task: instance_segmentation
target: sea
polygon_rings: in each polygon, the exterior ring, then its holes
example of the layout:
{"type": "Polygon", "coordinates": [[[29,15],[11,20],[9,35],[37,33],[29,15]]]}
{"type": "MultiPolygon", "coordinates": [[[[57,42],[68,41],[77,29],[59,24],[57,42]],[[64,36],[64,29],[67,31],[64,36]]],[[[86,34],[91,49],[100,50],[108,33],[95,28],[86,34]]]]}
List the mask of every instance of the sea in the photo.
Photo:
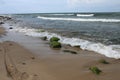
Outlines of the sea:
{"type": "Polygon", "coordinates": [[[22,14],[14,14],[10,15],[12,18],[16,20],[17,24],[17,25],[13,30],[24,33],[26,35],[34,37],[43,37],[45,36],[49,39],[54,36],[60,38],[60,42],[63,44],[68,44],[72,46],[80,46],[81,49],[86,50],[93,51],[106,56],[107,57],[119,59],[120,57],[120,12],[112,12],[110,13],[40,13],[22,14]]]}

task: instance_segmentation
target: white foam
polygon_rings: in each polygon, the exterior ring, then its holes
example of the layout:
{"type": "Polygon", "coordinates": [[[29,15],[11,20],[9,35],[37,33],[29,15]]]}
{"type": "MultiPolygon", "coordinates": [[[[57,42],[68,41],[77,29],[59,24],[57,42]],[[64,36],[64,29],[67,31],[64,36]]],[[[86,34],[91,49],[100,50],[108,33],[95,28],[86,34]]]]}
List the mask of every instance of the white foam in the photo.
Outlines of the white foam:
{"type": "Polygon", "coordinates": [[[82,17],[91,17],[95,15],[93,14],[77,14],[77,16],[82,17]]]}
{"type": "Polygon", "coordinates": [[[36,17],[39,18],[47,20],[60,20],[71,21],[75,21],[88,22],[120,22],[120,19],[92,19],[78,18],[63,18],[49,17],[45,17],[40,16],[36,17]]]}
{"type": "Polygon", "coordinates": [[[52,15],[75,15],[73,14],[49,14],[52,15]]]}
{"type": "Polygon", "coordinates": [[[60,38],[60,42],[64,44],[70,44],[72,46],[78,46],[79,45],[81,49],[86,50],[93,51],[106,56],[107,57],[118,59],[120,58],[120,45],[114,46],[116,45],[112,46],[111,44],[111,46],[107,46],[103,44],[99,43],[96,43],[81,39],[75,38],[71,38],[63,37],[59,35],[54,33],[44,32],[37,32],[37,30],[35,29],[22,28],[18,27],[20,28],[15,28],[11,30],[14,31],[25,33],[24,34],[26,35],[36,37],[42,37],[46,36],[48,39],[48,41],[51,37],[55,36],[53,37],[59,37],[60,38]],[[115,50],[116,47],[118,49],[119,47],[119,50],[115,50]]]}

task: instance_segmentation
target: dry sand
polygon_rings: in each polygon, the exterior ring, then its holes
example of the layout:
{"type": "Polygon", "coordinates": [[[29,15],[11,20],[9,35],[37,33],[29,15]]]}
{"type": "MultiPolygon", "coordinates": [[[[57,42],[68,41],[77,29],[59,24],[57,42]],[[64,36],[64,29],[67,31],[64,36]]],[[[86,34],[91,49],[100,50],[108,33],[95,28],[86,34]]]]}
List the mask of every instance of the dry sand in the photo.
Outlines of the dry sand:
{"type": "MultiPolygon", "coordinates": [[[[40,40],[42,42],[39,50],[36,52],[40,54],[40,56],[34,54],[35,51],[28,50],[33,47],[28,48],[20,44],[7,40],[9,41],[1,42],[0,45],[0,80],[120,80],[120,75],[119,77],[120,71],[120,60],[110,59],[96,53],[88,51],[84,51],[77,48],[65,47],[61,49],[66,49],[75,50],[80,54],[73,54],[62,52],[62,50],[54,50],[50,48],[49,48],[48,44],[44,44],[46,46],[43,46],[43,42],[44,43],[48,43],[40,40]],[[103,72],[99,75],[93,74],[88,68],[92,66],[96,66],[99,67],[102,71],[103,72]],[[110,64],[102,64],[98,62],[99,59],[103,59],[107,60],[110,64]],[[50,55],[47,55],[48,54],[50,55]]],[[[38,43],[33,43],[36,44],[38,43]]],[[[30,43],[29,44],[30,46],[30,43]]]]}

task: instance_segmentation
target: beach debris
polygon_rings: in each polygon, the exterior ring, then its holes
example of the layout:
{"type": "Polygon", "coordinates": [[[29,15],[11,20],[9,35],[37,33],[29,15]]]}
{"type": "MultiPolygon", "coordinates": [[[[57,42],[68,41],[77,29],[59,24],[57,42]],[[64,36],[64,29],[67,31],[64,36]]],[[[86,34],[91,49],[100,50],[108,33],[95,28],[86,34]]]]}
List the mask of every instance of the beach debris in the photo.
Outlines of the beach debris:
{"type": "Polygon", "coordinates": [[[63,50],[63,52],[67,52],[73,54],[79,54],[75,51],[71,50],[63,50]]]}
{"type": "Polygon", "coordinates": [[[4,22],[0,22],[0,24],[4,24],[4,22]]]}
{"type": "Polygon", "coordinates": [[[14,44],[10,43],[8,44],[11,46],[14,44]]]}
{"type": "Polygon", "coordinates": [[[51,43],[50,41],[50,47],[55,48],[61,48],[61,43],[56,41],[52,41],[51,43]]]}
{"type": "Polygon", "coordinates": [[[35,59],[34,55],[33,57],[32,55],[31,59],[35,59]]]}
{"type": "Polygon", "coordinates": [[[103,64],[109,64],[109,62],[108,62],[104,59],[100,59],[99,62],[103,64]]]}
{"type": "Polygon", "coordinates": [[[60,40],[58,37],[52,37],[50,40],[50,42],[55,41],[56,41],[56,42],[60,40]]]}
{"type": "Polygon", "coordinates": [[[26,63],[24,62],[21,64],[26,65],[26,63]]]}
{"type": "Polygon", "coordinates": [[[94,74],[98,75],[102,72],[98,67],[94,66],[92,67],[90,67],[89,70],[91,70],[94,74]]]}
{"type": "Polygon", "coordinates": [[[80,48],[80,45],[76,45],[72,47],[79,48],[80,48]]]}
{"type": "Polygon", "coordinates": [[[11,20],[13,18],[10,17],[6,17],[7,20],[11,20]]]}
{"type": "Polygon", "coordinates": [[[34,74],[34,76],[39,76],[36,74],[34,74]]]}
{"type": "Polygon", "coordinates": [[[13,27],[9,27],[9,29],[13,29],[13,27]]]}

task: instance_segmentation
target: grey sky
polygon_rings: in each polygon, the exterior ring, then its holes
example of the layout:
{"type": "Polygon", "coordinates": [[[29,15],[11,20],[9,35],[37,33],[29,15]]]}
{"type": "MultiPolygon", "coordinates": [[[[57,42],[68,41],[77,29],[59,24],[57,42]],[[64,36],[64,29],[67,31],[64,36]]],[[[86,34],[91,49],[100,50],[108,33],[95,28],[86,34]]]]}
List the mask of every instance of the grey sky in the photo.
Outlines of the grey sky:
{"type": "Polygon", "coordinates": [[[120,0],[0,0],[0,13],[44,13],[49,12],[47,13],[52,12],[115,12],[113,11],[117,12],[120,11],[120,0]]]}

